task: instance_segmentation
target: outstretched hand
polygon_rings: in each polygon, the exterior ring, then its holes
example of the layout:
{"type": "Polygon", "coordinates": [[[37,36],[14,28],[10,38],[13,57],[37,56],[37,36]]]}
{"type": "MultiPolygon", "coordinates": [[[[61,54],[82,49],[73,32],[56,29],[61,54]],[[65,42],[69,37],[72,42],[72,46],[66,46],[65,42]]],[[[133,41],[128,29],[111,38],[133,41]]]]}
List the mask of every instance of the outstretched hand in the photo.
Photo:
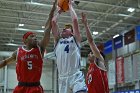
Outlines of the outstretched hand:
{"type": "Polygon", "coordinates": [[[92,52],[91,51],[88,55],[88,61],[94,61],[94,57],[92,52]]]}
{"type": "Polygon", "coordinates": [[[69,0],[69,4],[71,5],[73,0],[69,0]]]}
{"type": "Polygon", "coordinates": [[[63,11],[58,5],[57,8],[57,13],[61,14],[63,11]]]}
{"type": "Polygon", "coordinates": [[[72,7],[72,3],[75,2],[73,0],[69,0],[69,7],[72,7]]]}
{"type": "Polygon", "coordinates": [[[50,12],[49,17],[45,25],[45,28],[51,28],[52,27],[51,22],[52,19],[54,15],[54,12],[56,9],[57,0],[56,0],[53,2],[53,6],[50,12]]]}
{"type": "Polygon", "coordinates": [[[84,25],[88,24],[87,23],[87,21],[86,14],[82,12],[81,14],[82,20],[81,20],[84,25]]]}

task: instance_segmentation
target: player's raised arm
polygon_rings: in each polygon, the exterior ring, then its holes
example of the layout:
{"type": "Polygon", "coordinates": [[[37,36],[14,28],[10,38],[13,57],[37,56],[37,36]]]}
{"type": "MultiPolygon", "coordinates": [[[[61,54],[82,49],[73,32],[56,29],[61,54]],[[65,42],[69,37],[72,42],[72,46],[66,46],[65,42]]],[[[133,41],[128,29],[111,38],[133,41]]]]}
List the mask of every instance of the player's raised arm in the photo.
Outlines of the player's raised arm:
{"type": "Polygon", "coordinates": [[[58,25],[57,21],[59,17],[62,12],[62,11],[58,6],[58,10],[55,16],[53,17],[52,22],[52,32],[54,37],[55,43],[59,40],[60,36],[58,25]]]}
{"type": "Polygon", "coordinates": [[[5,59],[1,61],[0,62],[0,68],[1,68],[11,63],[16,61],[16,57],[17,51],[13,52],[13,53],[10,57],[5,59]]]}
{"type": "Polygon", "coordinates": [[[80,43],[81,41],[81,37],[78,23],[78,18],[76,13],[72,5],[72,0],[69,0],[69,8],[72,19],[73,25],[73,34],[77,41],[78,42],[80,43]]]}
{"type": "Polygon", "coordinates": [[[50,32],[52,28],[51,21],[53,17],[55,9],[56,9],[56,6],[57,0],[55,0],[55,3],[54,1],[53,6],[49,15],[49,17],[45,25],[45,28],[44,35],[43,39],[42,39],[40,44],[43,49],[46,49],[44,48],[48,45],[50,38],[50,32]]]}
{"type": "Polygon", "coordinates": [[[99,58],[100,60],[104,62],[104,59],[100,53],[100,52],[97,47],[92,37],[92,35],[89,27],[88,24],[86,16],[86,14],[84,13],[81,14],[82,18],[82,22],[84,25],[85,26],[87,39],[89,43],[91,49],[95,57],[99,58]]]}

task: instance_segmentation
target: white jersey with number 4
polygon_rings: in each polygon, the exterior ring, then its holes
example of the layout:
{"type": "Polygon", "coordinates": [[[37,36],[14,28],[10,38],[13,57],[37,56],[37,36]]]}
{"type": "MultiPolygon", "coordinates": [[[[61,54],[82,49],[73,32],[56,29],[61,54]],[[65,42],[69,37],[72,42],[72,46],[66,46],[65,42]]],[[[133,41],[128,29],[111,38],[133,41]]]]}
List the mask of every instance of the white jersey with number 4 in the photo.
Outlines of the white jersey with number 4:
{"type": "Polygon", "coordinates": [[[56,44],[55,51],[54,51],[56,56],[56,60],[59,74],[59,76],[65,76],[73,74],[76,72],[80,69],[80,58],[81,58],[80,54],[80,50],[79,46],[76,42],[75,38],[74,37],[70,37],[68,38],[63,38],[59,39],[58,43],[56,44]]]}

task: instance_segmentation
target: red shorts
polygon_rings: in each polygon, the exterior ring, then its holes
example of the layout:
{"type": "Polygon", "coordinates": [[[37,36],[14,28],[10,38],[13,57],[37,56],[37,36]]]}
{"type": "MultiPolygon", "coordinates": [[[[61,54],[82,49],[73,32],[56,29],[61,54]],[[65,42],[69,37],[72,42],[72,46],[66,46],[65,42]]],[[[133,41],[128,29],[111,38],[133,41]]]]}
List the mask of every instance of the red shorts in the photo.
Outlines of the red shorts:
{"type": "Polygon", "coordinates": [[[42,86],[38,86],[30,87],[20,86],[16,86],[16,87],[13,92],[14,93],[44,93],[43,90],[42,86]]]}

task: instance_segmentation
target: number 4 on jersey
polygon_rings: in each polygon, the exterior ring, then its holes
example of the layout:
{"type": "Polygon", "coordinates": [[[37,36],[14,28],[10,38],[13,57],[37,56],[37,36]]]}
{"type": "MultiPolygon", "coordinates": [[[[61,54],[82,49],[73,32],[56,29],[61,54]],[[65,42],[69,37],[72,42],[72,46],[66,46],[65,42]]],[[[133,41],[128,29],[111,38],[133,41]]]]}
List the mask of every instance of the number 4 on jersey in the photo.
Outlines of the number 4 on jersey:
{"type": "Polygon", "coordinates": [[[69,53],[69,45],[67,45],[64,50],[65,51],[68,53],[69,53]]]}

